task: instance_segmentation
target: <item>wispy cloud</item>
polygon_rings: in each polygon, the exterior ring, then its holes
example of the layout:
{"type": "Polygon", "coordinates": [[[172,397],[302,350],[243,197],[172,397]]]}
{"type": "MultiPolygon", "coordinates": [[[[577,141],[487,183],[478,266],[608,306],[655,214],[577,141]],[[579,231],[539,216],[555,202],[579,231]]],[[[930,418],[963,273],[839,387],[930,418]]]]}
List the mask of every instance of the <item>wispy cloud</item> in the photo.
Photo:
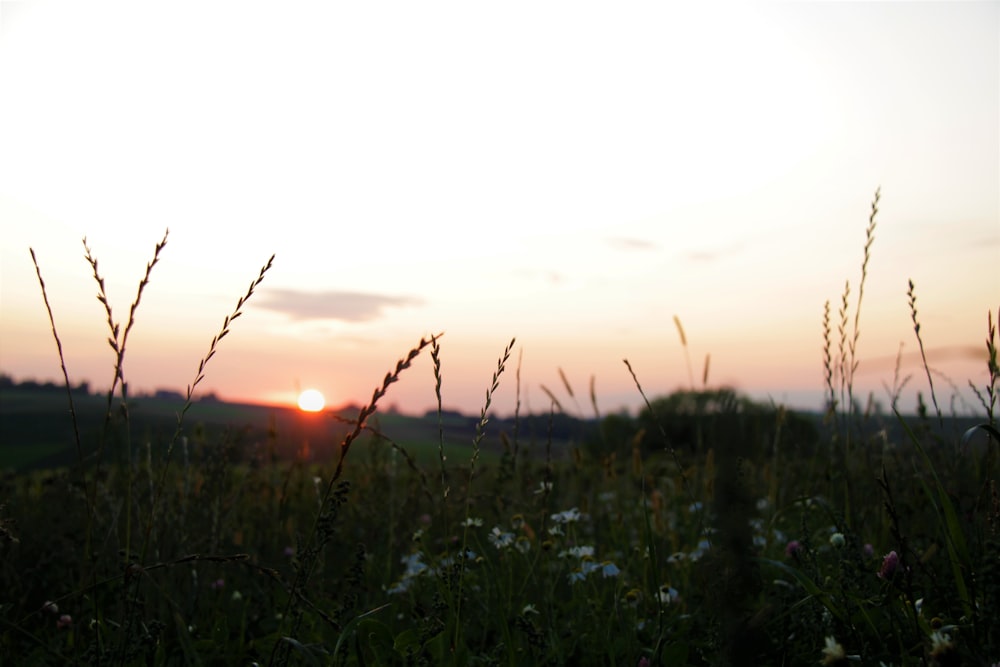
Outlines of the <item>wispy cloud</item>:
{"type": "Polygon", "coordinates": [[[717,261],[727,256],[738,253],[743,250],[746,244],[741,242],[714,247],[709,249],[705,248],[687,251],[682,255],[687,261],[706,263],[717,261]]]}
{"type": "Polygon", "coordinates": [[[261,292],[262,299],[257,305],[261,307],[288,315],[295,320],[336,320],[348,322],[364,322],[379,318],[385,308],[422,304],[422,300],[414,297],[405,297],[335,290],[312,292],[288,289],[272,289],[261,292]]]}
{"type": "MultiPolygon", "coordinates": [[[[927,363],[932,366],[943,362],[955,360],[984,361],[984,366],[987,359],[985,346],[960,345],[954,346],[930,348],[925,350],[927,363]]],[[[883,372],[895,367],[897,360],[902,368],[921,367],[923,363],[923,358],[918,350],[908,351],[892,356],[884,356],[862,359],[858,369],[859,372],[883,372]]]]}
{"type": "Polygon", "coordinates": [[[564,275],[556,271],[548,270],[540,270],[526,268],[517,270],[512,273],[514,277],[530,281],[543,281],[553,285],[559,285],[565,282],[566,278],[564,275]]]}
{"type": "Polygon", "coordinates": [[[983,236],[967,244],[967,247],[978,248],[976,249],[985,247],[988,248],[1000,246],[1000,236],[983,236]]]}
{"type": "Polygon", "coordinates": [[[642,251],[655,250],[658,246],[654,242],[642,239],[625,237],[611,237],[606,240],[613,248],[621,250],[632,251],[642,251]]]}

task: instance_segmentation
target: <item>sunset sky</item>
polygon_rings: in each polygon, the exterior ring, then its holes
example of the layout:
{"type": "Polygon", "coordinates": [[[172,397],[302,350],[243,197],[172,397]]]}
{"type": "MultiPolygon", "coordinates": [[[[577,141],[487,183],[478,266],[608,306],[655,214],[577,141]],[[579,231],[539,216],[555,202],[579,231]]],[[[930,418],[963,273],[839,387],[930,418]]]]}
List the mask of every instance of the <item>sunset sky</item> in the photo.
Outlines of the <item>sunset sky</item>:
{"type": "MultiPolygon", "coordinates": [[[[169,240],[142,299],[124,362],[132,391],[186,387],[224,319],[273,252],[274,265],[209,364],[202,387],[232,401],[293,403],[300,389],[317,388],[331,404],[366,400],[388,370],[423,336],[440,332],[444,406],[478,414],[502,348],[515,336],[518,342],[493,404],[502,415],[513,412],[519,358],[522,411],[548,411],[547,385],[569,410],[590,414],[588,384],[592,374],[602,412],[642,403],[622,359],[628,358],[650,397],[691,384],[673,316],[683,321],[696,383],[710,353],[710,385],[728,384],[756,398],[818,409],[823,394],[822,308],[829,299],[834,320],[848,279],[852,327],[870,204],[878,186],[882,194],[860,320],[858,390],[884,402],[902,342],[905,409],[926,386],[905,292],[912,278],[928,358],[975,405],[967,380],[984,385],[987,313],[1000,305],[1000,3],[546,3],[0,3],[0,371],[18,379],[61,380],[61,370],[28,247],[38,255],[72,380],[107,388],[113,369],[107,322],[81,241],[86,236],[104,277],[116,319],[124,321],[153,248],[169,227],[169,240]],[[576,390],[576,402],[561,387],[560,367],[576,390]]],[[[420,356],[383,402],[420,413],[436,404],[430,354],[420,356]]],[[[935,376],[939,400],[949,406],[949,380],[935,376]]]]}

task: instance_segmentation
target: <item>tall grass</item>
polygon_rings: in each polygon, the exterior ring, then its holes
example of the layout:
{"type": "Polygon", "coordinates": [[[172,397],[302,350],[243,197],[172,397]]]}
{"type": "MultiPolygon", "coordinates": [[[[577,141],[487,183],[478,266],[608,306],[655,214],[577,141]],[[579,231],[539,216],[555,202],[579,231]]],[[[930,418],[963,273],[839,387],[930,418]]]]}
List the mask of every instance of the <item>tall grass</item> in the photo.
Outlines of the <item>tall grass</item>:
{"type": "MultiPolygon", "coordinates": [[[[107,320],[115,372],[102,434],[92,443],[75,427],[76,467],[2,478],[0,513],[0,657],[4,664],[618,665],[859,664],[914,665],[993,664],[1000,659],[1000,566],[1000,503],[996,480],[996,335],[992,312],[987,315],[986,381],[974,389],[984,412],[982,422],[948,445],[940,409],[935,420],[905,418],[894,409],[907,382],[897,370],[890,392],[895,420],[875,425],[880,416],[856,403],[854,376],[860,362],[861,310],[880,194],[876,191],[868,221],[856,301],[847,282],[837,308],[824,305],[822,363],[828,429],[820,443],[798,439],[794,414],[780,405],[758,406],[732,392],[708,387],[708,355],[698,391],[684,327],[675,316],[690,388],[673,401],[647,396],[630,361],[623,362],[646,408],[638,416],[601,415],[593,376],[588,391],[593,415],[586,415],[565,371],[557,369],[572,415],[546,386],[550,407],[539,433],[536,416],[520,414],[521,352],[518,348],[514,427],[495,422],[491,410],[517,343],[504,346],[463,449],[446,448],[451,423],[443,411],[446,358],[440,333],[421,340],[397,361],[356,416],[346,417],[346,430],[324,461],[275,454],[298,446],[273,428],[264,443],[245,442],[239,429],[213,440],[185,422],[207,367],[273,263],[269,259],[212,340],[188,388],[173,431],[160,440],[134,436],[127,381],[125,346],[167,236],[155,248],[123,325],[115,319],[94,254],[86,252],[107,320]],[[438,414],[427,457],[378,419],[378,403],[428,350],[438,414]]],[[[31,253],[67,387],[71,379],[35,251],[31,253]]],[[[923,347],[912,280],[907,295],[919,347],[923,347]]],[[[925,357],[931,400],[939,405],[925,357]]]]}

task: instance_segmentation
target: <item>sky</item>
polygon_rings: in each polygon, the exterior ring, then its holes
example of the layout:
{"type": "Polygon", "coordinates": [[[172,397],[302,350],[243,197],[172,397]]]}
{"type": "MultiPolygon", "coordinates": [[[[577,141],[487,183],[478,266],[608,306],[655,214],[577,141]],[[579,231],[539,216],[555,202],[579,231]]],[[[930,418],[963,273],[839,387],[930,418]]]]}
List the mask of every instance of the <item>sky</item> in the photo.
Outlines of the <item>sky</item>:
{"type": "MultiPolygon", "coordinates": [[[[63,3],[2,1],[0,10],[0,371],[17,379],[62,380],[60,365],[29,247],[37,256],[72,381],[107,389],[114,374],[108,324],[82,240],[97,259],[115,319],[125,325],[140,280],[167,228],[170,235],[140,300],[123,368],[132,392],[190,385],[212,339],[272,254],[274,263],[210,361],[199,389],[233,401],[292,404],[300,389],[317,388],[331,405],[363,401],[419,339],[440,333],[443,407],[479,414],[505,345],[517,339],[491,408],[500,413],[549,411],[548,387],[568,412],[590,416],[590,378],[602,414],[643,403],[623,360],[627,358],[649,398],[701,383],[705,358],[710,354],[709,386],[729,385],[754,398],[815,410],[824,400],[823,312],[829,300],[836,356],[840,302],[849,281],[848,338],[852,338],[867,228],[876,189],[881,194],[859,316],[855,394],[888,403],[899,351],[904,410],[927,388],[907,296],[907,280],[914,280],[920,332],[943,410],[975,411],[970,382],[985,386],[987,314],[1000,308],[1000,2],[652,3],[641,2],[63,3]]],[[[432,359],[425,349],[380,403],[417,414],[436,406],[432,359]]]]}

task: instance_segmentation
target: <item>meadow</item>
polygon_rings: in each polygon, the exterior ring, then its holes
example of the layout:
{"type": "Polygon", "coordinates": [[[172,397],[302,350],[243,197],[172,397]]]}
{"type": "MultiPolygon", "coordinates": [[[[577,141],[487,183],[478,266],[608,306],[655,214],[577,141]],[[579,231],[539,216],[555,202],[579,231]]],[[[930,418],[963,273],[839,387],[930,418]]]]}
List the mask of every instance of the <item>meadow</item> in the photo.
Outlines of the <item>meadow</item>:
{"type": "MultiPolygon", "coordinates": [[[[982,412],[975,426],[956,432],[945,427],[930,369],[920,415],[879,414],[852,392],[864,282],[876,225],[877,193],[866,232],[860,282],[826,313],[821,332],[828,409],[820,428],[811,430],[782,406],[760,406],[707,381],[668,397],[646,397],[640,369],[624,361],[647,408],[634,419],[615,414],[594,420],[592,429],[556,438],[563,400],[578,398],[570,382],[553,392],[551,414],[492,421],[490,406],[500,388],[520,393],[514,339],[502,349],[465,444],[454,444],[441,396],[447,384],[447,337],[422,338],[392,366],[366,402],[317,456],[299,456],[302,435],[273,428],[250,450],[233,434],[207,434],[187,426],[186,417],[213,358],[272,265],[267,262],[213,339],[164,436],[153,442],[134,432],[123,355],[143,291],[167,238],[157,245],[123,326],[113,315],[94,256],[86,249],[107,315],[116,373],[96,424],[86,420],[66,390],[76,460],[63,467],[3,475],[0,516],[0,660],[10,665],[881,665],[997,665],[1000,661],[1000,497],[997,487],[997,347],[992,310],[986,315],[985,379],[974,386],[982,412]],[[398,377],[421,355],[432,359],[438,426],[409,443],[376,411],[398,377]]],[[[71,386],[53,312],[48,312],[67,387],[71,386]]],[[[913,283],[908,296],[916,336],[923,349],[913,283]]],[[[41,268],[36,263],[42,296],[49,306],[41,268]]]]}

